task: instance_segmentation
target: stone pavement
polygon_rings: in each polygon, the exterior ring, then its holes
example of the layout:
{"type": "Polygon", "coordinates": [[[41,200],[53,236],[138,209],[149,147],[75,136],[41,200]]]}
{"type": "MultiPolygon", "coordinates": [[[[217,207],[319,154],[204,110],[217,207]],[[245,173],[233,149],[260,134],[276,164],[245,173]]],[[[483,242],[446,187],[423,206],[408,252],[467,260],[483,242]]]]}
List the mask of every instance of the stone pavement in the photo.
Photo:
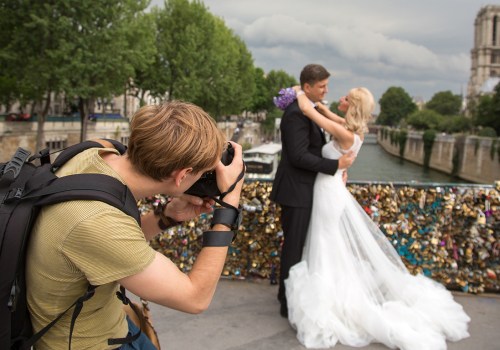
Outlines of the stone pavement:
{"type": "MultiPolygon", "coordinates": [[[[288,321],[279,315],[279,304],[276,298],[277,286],[271,284],[266,280],[236,280],[222,279],[219,284],[213,301],[208,310],[199,315],[186,314],[150,303],[152,318],[160,339],[162,350],[283,350],[301,350],[306,349],[298,341],[288,321]]],[[[500,295],[473,295],[453,292],[455,300],[461,304],[472,319],[469,328],[470,337],[456,343],[448,342],[448,350],[500,350],[500,295]]],[[[359,349],[368,350],[383,350],[388,348],[380,344],[375,344],[362,348],[354,348],[338,344],[332,349],[339,350],[359,349]]]]}

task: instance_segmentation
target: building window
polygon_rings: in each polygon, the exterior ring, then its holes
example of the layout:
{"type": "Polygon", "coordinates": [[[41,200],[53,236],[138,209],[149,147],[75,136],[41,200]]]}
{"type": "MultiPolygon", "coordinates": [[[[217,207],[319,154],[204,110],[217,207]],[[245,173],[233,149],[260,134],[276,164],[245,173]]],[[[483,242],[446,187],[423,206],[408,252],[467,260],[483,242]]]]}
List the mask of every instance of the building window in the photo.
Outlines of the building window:
{"type": "Polygon", "coordinates": [[[496,14],[493,18],[492,38],[492,44],[493,46],[497,45],[497,27],[498,17],[496,14]]]}
{"type": "Polygon", "coordinates": [[[128,145],[129,137],[130,136],[123,136],[120,138],[120,142],[124,145],[128,145]]]}
{"type": "Polygon", "coordinates": [[[496,50],[491,53],[491,64],[500,64],[500,51],[496,50]]]}

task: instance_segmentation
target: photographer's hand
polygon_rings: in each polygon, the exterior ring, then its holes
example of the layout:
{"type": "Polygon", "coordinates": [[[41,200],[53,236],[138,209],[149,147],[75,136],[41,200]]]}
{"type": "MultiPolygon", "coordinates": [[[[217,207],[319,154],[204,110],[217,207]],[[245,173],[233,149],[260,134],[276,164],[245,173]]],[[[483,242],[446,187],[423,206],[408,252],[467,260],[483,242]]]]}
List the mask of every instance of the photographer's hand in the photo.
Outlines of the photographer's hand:
{"type": "Polygon", "coordinates": [[[216,203],[211,199],[203,199],[199,197],[183,194],[182,196],[172,199],[163,210],[163,215],[167,220],[162,219],[152,210],[141,217],[141,227],[145,237],[148,241],[155,237],[159,232],[159,220],[162,220],[166,226],[172,226],[176,225],[176,222],[180,222],[192,219],[203,213],[209,213],[213,211],[213,205],[216,203]]]}
{"type": "MultiPolygon", "coordinates": [[[[217,185],[221,192],[226,192],[235,182],[243,169],[242,146],[232,141],[231,143],[234,149],[234,157],[231,163],[226,166],[221,162],[218,163],[215,169],[216,173],[217,185]]],[[[241,191],[244,180],[242,177],[238,182],[233,190],[224,196],[223,201],[235,207],[238,207],[240,198],[241,191]]]]}
{"type": "Polygon", "coordinates": [[[203,213],[209,213],[213,210],[212,206],[215,204],[214,200],[208,198],[204,199],[200,198],[200,197],[184,194],[182,196],[172,199],[170,203],[167,206],[164,211],[164,215],[172,218],[177,221],[184,221],[192,219],[198,216],[203,213]]]}

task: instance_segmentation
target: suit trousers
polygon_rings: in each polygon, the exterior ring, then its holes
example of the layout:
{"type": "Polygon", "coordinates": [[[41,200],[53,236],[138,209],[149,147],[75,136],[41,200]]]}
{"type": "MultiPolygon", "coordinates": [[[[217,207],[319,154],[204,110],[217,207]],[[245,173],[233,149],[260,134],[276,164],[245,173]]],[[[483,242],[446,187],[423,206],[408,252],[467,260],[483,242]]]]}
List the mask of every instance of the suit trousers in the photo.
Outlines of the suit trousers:
{"type": "Polygon", "coordinates": [[[280,263],[280,272],[278,298],[281,304],[286,304],[286,296],[284,280],[288,278],[290,268],[294,265],[301,261],[303,249],[307,234],[311,213],[311,207],[293,207],[281,205],[281,221],[284,237],[281,254],[280,263]]]}

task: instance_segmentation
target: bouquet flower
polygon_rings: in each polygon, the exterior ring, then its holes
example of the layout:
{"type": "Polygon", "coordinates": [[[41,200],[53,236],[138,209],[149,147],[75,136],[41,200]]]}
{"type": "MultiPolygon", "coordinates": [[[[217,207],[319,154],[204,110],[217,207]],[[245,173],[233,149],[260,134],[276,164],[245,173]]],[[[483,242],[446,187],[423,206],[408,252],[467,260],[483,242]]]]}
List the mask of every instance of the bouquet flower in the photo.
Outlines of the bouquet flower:
{"type": "Polygon", "coordinates": [[[285,110],[296,98],[296,94],[293,88],[289,87],[287,88],[281,89],[278,96],[274,97],[273,96],[273,101],[276,106],[277,107],[282,110],[285,110]]]}

